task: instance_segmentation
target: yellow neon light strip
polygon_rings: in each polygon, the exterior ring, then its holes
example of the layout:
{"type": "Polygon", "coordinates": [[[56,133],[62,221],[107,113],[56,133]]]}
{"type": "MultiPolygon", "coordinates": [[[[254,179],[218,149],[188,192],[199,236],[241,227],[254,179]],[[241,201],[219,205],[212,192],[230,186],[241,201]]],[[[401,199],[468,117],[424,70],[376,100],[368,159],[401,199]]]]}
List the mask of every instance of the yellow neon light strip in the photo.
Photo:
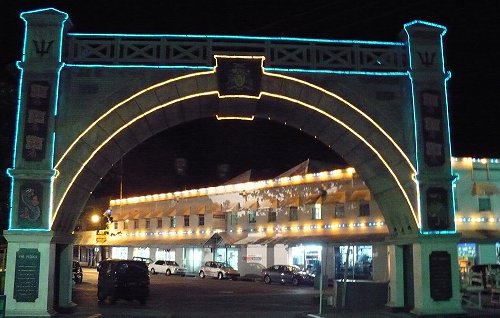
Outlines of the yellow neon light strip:
{"type": "MultiPolygon", "coordinates": [[[[219,57],[228,58],[257,59],[261,59],[261,67],[263,74],[270,76],[279,77],[311,87],[337,99],[347,105],[367,119],[389,139],[402,155],[408,163],[411,169],[416,173],[416,170],[407,156],[392,138],[370,117],[352,104],[339,96],[311,83],[291,77],[279,74],[269,73],[264,70],[263,65],[265,57],[259,56],[237,56],[215,55],[216,65],[212,71],[200,72],[188,74],[153,85],[133,95],[111,108],[88,127],[85,131],[80,134],[64,153],[55,166],[57,168],[70,151],[82,137],[100,121],[116,109],[134,98],[152,89],[180,80],[192,77],[212,74],[216,72],[219,57]]],[[[54,214],[54,219],[64,199],[64,198],[74,182],[85,166],[92,158],[111,138],[134,122],[148,114],[162,108],[177,102],[196,97],[215,94],[220,98],[251,98],[260,99],[263,94],[273,97],[287,100],[299,104],[316,111],[335,121],[343,126],[350,131],[367,145],[380,159],[387,168],[396,181],[404,196],[408,203],[417,224],[419,224],[412,205],[407,195],[397,177],[378,151],[364,138],[341,121],[322,110],[304,102],[280,95],[264,92],[260,92],[259,96],[239,95],[220,95],[219,90],[210,92],[194,94],[183,97],[158,106],[142,114],[123,126],[115,132],[98,147],[84,163],[72,180],[65,191],[54,214]]]]}
{"type": "Polygon", "coordinates": [[[406,192],[402,186],[398,178],[387,162],[384,159],[380,153],[364,138],[358,133],[343,122],[335,117],[324,111],[316,107],[304,102],[286,96],[265,92],[261,92],[261,94],[272,97],[286,100],[298,104],[315,111],[327,117],[336,122],[348,130],[357,137],[369,147],[376,155],[381,161],[393,177],[404,196],[411,210],[416,223],[416,224],[420,224],[417,216],[409,198],[406,192]]]}
{"type": "Polygon", "coordinates": [[[219,120],[236,120],[253,121],[255,117],[254,115],[253,115],[249,117],[239,116],[222,116],[216,115],[216,119],[219,120]]]}
{"type": "Polygon", "coordinates": [[[99,151],[103,147],[115,136],[129,126],[138,120],[157,110],[188,99],[199,97],[203,96],[214,95],[218,93],[217,91],[210,91],[208,92],[198,93],[172,100],[164,104],[155,107],[139,115],[115,131],[94,150],[86,161],[82,163],[81,167],[73,177],[71,181],[61,197],[60,201],[53,216],[53,220],[54,220],[63,202],[65,197],[75,181],[81,172],[90,161],[99,151]]]}
{"type": "Polygon", "coordinates": [[[263,74],[270,76],[283,78],[292,81],[297,82],[315,89],[320,91],[340,101],[345,104],[368,120],[371,123],[392,143],[404,158],[407,162],[414,173],[417,173],[416,169],[408,157],[404,152],[389,134],[369,116],[361,110],[346,100],[339,96],[321,87],[306,81],[292,77],[280,74],[266,72],[263,68],[263,74]]]}
{"type": "Polygon", "coordinates": [[[103,119],[112,112],[124,104],[133,99],[146,92],[161,86],[169,84],[173,82],[185,79],[192,77],[211,74],[215,73],[215,68],[211,71],[193,73],[174,78],[151,86],[136,93],[115,105],[102,115],[84,130],[73,142],[66,150],[56,164],[54,169],[57,169],[61,163],[68,154],[75,146],[78,141],[95,126],[103,119]]]}

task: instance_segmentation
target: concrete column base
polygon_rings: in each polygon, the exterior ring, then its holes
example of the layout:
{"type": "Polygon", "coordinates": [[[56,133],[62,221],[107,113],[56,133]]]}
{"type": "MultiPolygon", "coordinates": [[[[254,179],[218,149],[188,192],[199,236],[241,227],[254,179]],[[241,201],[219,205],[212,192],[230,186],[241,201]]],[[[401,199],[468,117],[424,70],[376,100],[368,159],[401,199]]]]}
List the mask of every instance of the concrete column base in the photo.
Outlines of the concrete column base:
{"type": "Polygon", "coordinates": [[[54,298],[54,277],[55,247],[52,243],[53,236],[53,232],[49,231],[29,231],[29,234],[24,231],[4,231],[4,235],[8,242],[8,248],[6,278],[5,283],[6,309],[5,313],[6,317],[50,317],[56,314],[53,308],[54,298]],[[38,292],[34,301],[20,301],[16,300],[15,289],[15,280],[16,270],[21,276],[21,268],[16,268],[17,254],[22,249],[32,249],[37,250],[40,254],[40,260],[38,278],[38,292]]]}

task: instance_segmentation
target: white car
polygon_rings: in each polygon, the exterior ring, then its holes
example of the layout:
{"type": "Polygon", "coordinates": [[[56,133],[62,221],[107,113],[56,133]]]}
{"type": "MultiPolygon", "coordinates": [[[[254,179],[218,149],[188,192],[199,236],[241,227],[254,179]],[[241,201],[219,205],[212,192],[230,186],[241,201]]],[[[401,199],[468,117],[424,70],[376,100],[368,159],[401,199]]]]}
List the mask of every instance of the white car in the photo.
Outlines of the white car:
{"type": "Polygon", "coordinates": [[[168,276],[173,275],[178,275],[185,276],[186,274],[186,268],[183,267],[174,261],[157,260],[149,265],[149,271],[153,274],[159,273],[163,273],[168,276]]]}
{"type": "Polygon", "coordinates": [[[203,278],[208,277],[214,277],[220,279],[227,278],[235,280],[240,277],[240,273],[229,265],[225,263],[221,262],[211,261],[207,261],[200,269],[199,273],[199,277],[203,278]]]}

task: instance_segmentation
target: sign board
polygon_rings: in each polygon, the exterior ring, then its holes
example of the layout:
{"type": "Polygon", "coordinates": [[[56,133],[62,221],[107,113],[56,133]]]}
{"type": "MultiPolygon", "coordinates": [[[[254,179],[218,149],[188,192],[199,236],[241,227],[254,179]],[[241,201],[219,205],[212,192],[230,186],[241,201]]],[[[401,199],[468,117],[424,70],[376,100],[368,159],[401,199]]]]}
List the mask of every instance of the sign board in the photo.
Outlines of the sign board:
{"type": "Polygon", "coordinates": [[[429,258],[430,274],[430,288],[431,298],[437,301],[449,300],[452,296],[451,257],[449,253],[445,251],[435,251],[430,254],[429,258]]]}
{"type": "Polygon", "coordinates": [[[105,243],[106,241],[106,234],[96,234],[96,243],[105,243]]]}
{"type": "Polygon", "coordinates": [[[16,253],[15,273],[14,290],[14,299],[19,302],[34,302],[38,298],[39,286],[40,256],[38,249],[32,248],[21,248],[16,253]]]}

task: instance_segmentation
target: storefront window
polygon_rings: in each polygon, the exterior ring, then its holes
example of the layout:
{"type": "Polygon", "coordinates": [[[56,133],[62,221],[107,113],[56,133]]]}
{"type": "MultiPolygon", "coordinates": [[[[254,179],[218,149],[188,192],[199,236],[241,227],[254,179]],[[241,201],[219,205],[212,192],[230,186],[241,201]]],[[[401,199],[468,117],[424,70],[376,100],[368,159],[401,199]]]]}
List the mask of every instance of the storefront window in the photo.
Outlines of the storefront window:
{"type": "Polygon", "coordinates": [[[202,249],[200,248],[184,248],[184,253],[183,264],[186,268],[188,272],[198,272],[201,266],[203,260],[202,257],[202,249]]]}
{"type": "Polygon", "coordinates": [[[490,197],[479,197],[478,200],[478,208],[480,212],[483,211],[491,211],[491,202],[490,197]]]}
{"type": "Polygon", "coordinates": [[[190,222],[190,217],[189,215],[185,215],[184,218],[184,226],[187,227],[188,227],[190,223],[189,220],[190,222]]]}
{"type": "Polygon", "coordinates": [[[302,269],[306,270],[312,273],[319,272],[321,264],[321,255],[322,247],[319,245],[299,245],[301,246],[290,247],[289,251],[291,259],[291,264],[298,266],[302,269]]]}
{"type": "Polygon", "coordinates": [[[198,216],[199,225],[198,223],[199,226],[204,226],[204,216],[205,215],[201,214],[199,215],[198,216]]]}
{"type": "Polygon", "coordinates": [[[138,247],[133,249],[133,257],[139,257],[150,258],[150,248],[146,247],[147,248],[138,247]]]}
{"type": "Polygon", "coordinates": [[[157,227],[158,229],[162,228],[162,218],[158,218],[157,221],[157,227]]]}
{"type": "Polygon", "coordinates": [[[290,207],[289,210],[290,208],[289,215],[289,220],[292,221],[297,221],[298,219],[298,208],[296,207],[290,207]]]}
{"type": "Polygon", "coordinates": [[[158,248],[155,254],[156,255],[156,259],[154,260],[170,260],[174,261],[175,259],[175,251],[171,251],[170,249],[162,249],[158,248]]]}
{"type": "Polygon", "coordinates": [[[230,225],[237,225],[238,221],[237,223],[237,214],[236,212],[232,212],[229,219],[230,225]]]}
{"type": "Polygon", "coordinates": [[[248,222],[251,223],[256,223],[256,211],[249,211],[248,214],[248,222]]]}
{"type": "Polygon", "coordinates": [[[360,203],[359,206],[359,216],[370,216],[370,208],[369,203],[360,203]]]}
{"type": "Polygon", "coordinates": [[[348,279],[356,279],[371,280],[372,278],[373,257],[372,246],[370,245],[363,246],[343,246],[335,247],[335,265],[336,279],[341,279],[345,277],[348,279]]]}
{"type": "Polygon", "coordinates": [[[134,220],[134,229],[138,229],[139,227],[139,220],[134,220]]]}
{"type": "Polygon", "coordinates": [[[145,219],[145,228],[148,229],[150,228],[150,219],[145,219]]]}
{"type": "Polygon", "coordinates": [[[175,228],[176,226],[176,218],[177,217],[174,216],[170,217],[170,226],[171,228],[175,228]]]}
{"type": "Polygon", "coordinates": [[[343,203],[337,203],[335,206],[335,217],[340,218],[340,217],[344,217],[345,213],[345,207],[343,203]]]}
{"type": "Polygon", "coordinates": [[[128,248],[126,247],[112,247],[111,250],[111,258],[116,259],[128,259],[128,248]]]}
{"type": "Polygon", "coordinates": [[[269,210],[268,213],[268,222],[276,222],[276,211],[274,210],[269,210]]]}
{"type": "Polygon", "coordinates": [[[321,211],[321,205],[319,204],[317,204],[312,207],[311,206],[311,210],[312,220],[320,220],[322,218],[321,211]]]}
{"type": "Polygon", "coordinates": [[[238,252],[239,252],[237,248],[217,248],[215,254],[215,261],[222,262],[226,263],[235,269],[238,269],[238,252]]]}

